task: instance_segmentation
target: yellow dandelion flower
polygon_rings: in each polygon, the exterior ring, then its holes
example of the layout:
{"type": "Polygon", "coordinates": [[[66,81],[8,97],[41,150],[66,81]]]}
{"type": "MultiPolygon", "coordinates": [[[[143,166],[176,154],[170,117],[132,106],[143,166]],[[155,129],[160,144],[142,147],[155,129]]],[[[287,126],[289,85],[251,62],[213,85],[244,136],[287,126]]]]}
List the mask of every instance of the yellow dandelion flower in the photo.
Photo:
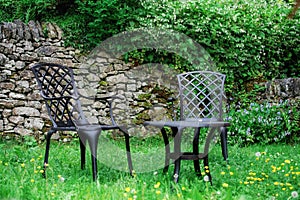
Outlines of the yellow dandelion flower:
{"type": "Polygon", "coordinates": [[[241,181],[238,183],[243,184],[243,182],[241,181]]]}
{"type": "Polygon", "coordinates": [[[229,173],[231,176],[235,174],[233,172],[229,172],[229,173]]]}
{"type": "Polygon", "coordinates": [[[21,167],[23,167],[24,169],[25,165],[24,162],[23,164],[22,162],[21,167]]]}
{"type": "Polygon", "coordinates": [[[55,187],[57,187],[57,184],[52,185],[55,187]]]}
{"type": "Polygon", "coordinates": [[[222,185],[225,189],[226,188],[229,186],[227,183],[223,183],[222,185]]]}
{"type": "Polygon", "coordinates": [[[179,193],[177,193],[177,197],[180,198],[181,198],[181,194],[179,193]]]}
{"type": "Polygon", "coordinates": [[[33,157],[30,161],[30,162],[34,162],[35,160],[33,157]]]}
{"type": "Polygon", "coordinates": [[[252,172],[249,172],[249,175],[252,176],[256,176],[256,173],[252,172]]]}
{"type": "Polygon", "coordinates": [[[160,182],[157,182],[154,186],[154,188],[159,188],[160,186],[160,182]]]}
{"type": "Polygon", "coordinates": [[[224,175],[225,175],[225,172],[223,171],[219,174],[224,175]]]}
{"type": "Polygon", "coordinates": [[[187,189],[183,186],[182,189],[184,191],[187,189]]]}
{"type": "Polygon", "coordinates": [[[274,185],[279,185],[279,182],[274,182],[274,185]]]}
{"type": "Polygon", "coordinates": [[[37,174],[38,172],[38,170],[34,170],[34,173],[37,174]]]}
{"type": "Polygon", "coordinates": [[[284,166],[285,164],[286,163],[281,163],[281,166],[284,166]]]}
{"type": "Polygon", "coordinates": [[[44,166],[47,167],[50,165],[48,163],[44,163],[44,166]]]}
{"type": "Polygon", "coordinates": [[[281,167],[277,167],[276,170],[281,170],[281,167]]]}
{"type": "Polygon", "coordinates": [[[286,164],[290,164],[292,162],[290,160],[286,160],[284,161],[286,164]]]}
{"type": "Polygon", "coordinates": [[[261,152],[262,155],[266,155],[266,152],[261,152]]]}
{"type": "Polygon", "coordinates": [[[0,164],[4,163],[2,162],[4,161],[0,161],[0,164]]]}
{"type": "Polygon", "coordinates": [[[291,186],[291,187],[288,188],[291,190],[295,189],[291,186]]]}
{"type": "Polygon", "coordinates": [[[55,196],[55,193],[51,193],[51,196],[55,196]]]}
{"type": "Polygon", "coordinates": [[[201,175],[204,176],[205,174],[205,172],[201,172],[201,175]]]}
{"type": "Polygon", "coordinates": [[[209,170],[205,170],[206,174],[207,173],[211,172],[209,170]]]}
{"type": "Polygon", "coordinates": [[[160,190],[156,190],[156,194],[159,195],[161,194],[161,191],[160,190]]]}
{"type": "Polygon", "coordinates": [[[126,187],[125,190],[126,192],[130,192],[130,187],[126,187]]]}
{"type": "Polygon", "coordinates": [[[283,191],[287,190],[285,189],[287,188],[282,188],[283,191]]]}
{"type": "Polygon", "coordinates": [[[259,159],[259,157],[256,157],[257,162],[259,159]]]}
{"type": "Polygon", "coordinates": [[[289,183],[286,183],[286,186],[293,186],[289,183]]]}
{"type": "Polygon", "coordinates": [[[288,173],[283,176],[289,177],[288,176],[290,175],[288,173]]]}
{"type": "Polygon", "coordinates": [[[229,166],[226,168],[231,169],[231,167],[229,166]]]}
{"type": "Polygon", "coordinates": [[[244,184],[247,185],[250,183],[247,181],[245,181],[244,184]]]}
{"type": "Polygon", "coordinates": [[[133,200],[133,198],[131,197],[129,197],[128,200],[133,200]]]}
{"type": "Polygon", "coordinates": [[[41,169],[41,166],[38,166],[37,169],[41,169]]]}
{"type": "Polygon", "coordinates": [[[282,183],[280,183],[280,186],[284,186],[284,184],[282,183]]]}
{"type": "Polygon", "coordinates": [[[44,170],[40,170],[40,173],[44,173],[44,170]]]}
{"type": "Polygon", "coordinates": [[[208,166],[204,166],[205,169],[209,169],[209,167],[208,166]]]}
{"type": "Polygon", "coordinates": [[[248,183],[253,184],[254,184],[254,181],[251,181],[248,183]]]}
{"type": "Polygon", "coordinates": [[[36,181],[33,179],[31,179],[30,182],[33,183],[36,181]]]}
{"type": "Polygon", "coordinates": [[[270,160],[270,158],[267,158],[265,161],[267,164],[270,160]]]}

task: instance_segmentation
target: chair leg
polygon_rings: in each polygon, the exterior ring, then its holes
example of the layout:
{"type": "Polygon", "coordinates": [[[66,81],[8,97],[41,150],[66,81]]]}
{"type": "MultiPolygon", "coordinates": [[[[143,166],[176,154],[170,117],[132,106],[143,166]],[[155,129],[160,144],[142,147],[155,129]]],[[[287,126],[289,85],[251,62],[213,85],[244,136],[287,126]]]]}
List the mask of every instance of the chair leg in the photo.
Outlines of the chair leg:
{"type": "Polygon", "coordinates": [[[204,163],[205,173],[209,178],[210,183],[212,186],[212,178],[209,167],[208,155],[203,158],[204,163]]]}
{"type": "MultiPolygon", "coordinates": [[[[195,130],[193,142],[193,153],[194,155],[198,155],[199,153],[199,138],[200,128],[195,128],[195,130]]],[[[201,176],[201,173],[199,160],[195,160],[193,161],[194,163],[194,168],[197,176],[201,176]]]]}
{"type": "Polygon", "coordinates": [[[46,148],[45,153],[43,167],[44,165],[44,172],[42,174],[45,179],[46,177],[46,169],[48,164],[49,152],[50,148],[51,136],[54,135],[52,134],[56,132],[56,130],[50,129],[47,134],[46,137],[46,148]]]}
{"type": "Polygon", "coordinates": [[[125,141],[126,147],[127,158],[129,170],[131,176],[133,176],[133,170],[132,161],[130,149],[130,143],[129,139],[130,139],[129,135],[127,133],[123,132],[125,137],[125,141]]]}
{"type": "Polygon", "coordinates": [[[221,142],[222,154],[225,161],[228,159],[228,154],[227,139],[227,128],[225,127],[221,127],[221,135],[220,133],[221,138],[221,142]]]}
{"type": "Polygon", "coordinates": [[[86,155],[86,139],[84,138],[80,138],[80,145],[81,161],[81,168],[82,170],[85,169],[86,155]]]}
{"type": "Polygon", "coordinates": [[[175,183],[178,183],[179,179],[180,170],[181,158],[181,142],[182,128],[178,128],[177,131],[178,129],[177,133],[174,138],[174,153],[176,156],[175,161],[174,165],[175,163],[174,170],[173,179],[175,183]]]}
{"type": "Polygon", "coordinates": [[[164,173],[168,172],[170,161],[170,149],[168,137],[166,132],[165,128],[162,128],[161,131],[163,138],[165,146],[165,165],[163,171],[164,173]]]}
{"type": "Polygon", "coordinates": [[[80,131],[79,129],[78,133],[80,137],[81,140],[86,141],[87,139],[90,148],[91,154],[92,165],[93,181],[96,181],[97,177],[97,152],[98,142],[101,131],[102,130],[96,130],[84,131],[80,131]]]}

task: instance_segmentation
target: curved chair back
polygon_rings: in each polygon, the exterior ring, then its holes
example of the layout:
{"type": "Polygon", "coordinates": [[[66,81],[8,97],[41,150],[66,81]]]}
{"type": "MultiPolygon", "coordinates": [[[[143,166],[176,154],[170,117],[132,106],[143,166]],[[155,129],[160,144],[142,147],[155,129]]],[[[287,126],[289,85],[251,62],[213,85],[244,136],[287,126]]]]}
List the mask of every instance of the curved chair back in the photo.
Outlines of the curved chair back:
{"type": "Polygon", "coordinates": [[[34,74],[37,81],[41,96],[44,98],[49,116],[54,128],[61,129],[68,129],[75,130],[75,126],[73,122],[74,118],[83,118],[83,114],[81,108],[80,102],[78,99],[78,94],[74,79],[73,71],[72,69],[58,64],[48,63],[41,63],[37,64],[31,68],[34,74]],[[77,113],[77,115],[74,114],[77,113]]]}
{"type": "Polygon", "coordinates": [[[180,108],[180,120],[193,120],[201,118],[208,118],[213,119],[215,118],[221,120],[223,112],[222,109],[222,103],[224,95],[224,89],[225,75],[220,73],[208,71],[191,71],[193,72],[188,72],[177,75],[179,86],[180,108]]]}

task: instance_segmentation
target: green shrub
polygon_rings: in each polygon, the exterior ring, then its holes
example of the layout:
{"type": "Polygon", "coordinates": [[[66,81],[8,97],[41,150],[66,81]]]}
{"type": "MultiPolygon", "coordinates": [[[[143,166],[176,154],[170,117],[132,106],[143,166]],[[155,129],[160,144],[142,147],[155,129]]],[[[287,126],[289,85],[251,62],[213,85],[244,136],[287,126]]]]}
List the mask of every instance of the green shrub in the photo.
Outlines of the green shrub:
{"type": "Polygon", "coordinates": [[[232,123],[228,130],[229,134],[229,140],[233,143],[237,143],[241,145],[258,144],[287,143],[291,143],[299,140],[300,136],[299,119],[300,113],[296,106],[290,106],[289,102],[284,102],[276,104],[264,103],[266,104],[251,103],[250,106],[244,109],[237,109],[239,110],[232,109],[228,114],[228,120],[232,123]]]}
{"type": "MultiPolygon", "coordinates": [[[[247,92],[247,83],[256,80],[260,80],[300,76],[296,74],[300,69],[300,63],[299,59],[300,51],[300,40],[299,36],[300,32],[299,14],[292,20],[288,20],[287,16],[293,5],[283,1],[273,0],[269,1],[265,0],[252,1],[246,0],[237,1],[219,0],[190,1],[154,0],[146,0],[141,3],[145,13],[141,13],[139,20],[139,26],[148,27],[157,27],[176,30],[189,36],[203,46],[210,54],[221,71],[227,74],[227,92],[231,95],[238,97],[237,91],[243,92],[247,92]]],[[[192,70],[186,69],[182,68],[182,70],[192,70]]]]}
{"type": "Polygon", "coordinates": [[[56,0],[20,0],[22,1],[16,0],[0,0],[0,8],[1,6],[0,15],[0,21],[14,21],[15,19],[19,19],[25,22],[27,22],[30,20],[36,20],[46,16],[51,16],[54,12],[56,4],[56,0]]]}
{"type": "Polygon", "coordinates": [[[81,35],[84,39],[85,48],[92,48],[100,44],[104,40],[118,33],[125,31],[127,26],[128,27],[135,24],[136,16],[135,16],[139,9],[139,1],[127,0],[129,1],[115,0],[93,1],[90,0],[86,1],[76,0],[75,2],[77,6],[77,12],[79,12],[79,16],[82,16],[84,19],[83,23],[84,27],[82,27],[84,31],[84,35],[81,35]]]}

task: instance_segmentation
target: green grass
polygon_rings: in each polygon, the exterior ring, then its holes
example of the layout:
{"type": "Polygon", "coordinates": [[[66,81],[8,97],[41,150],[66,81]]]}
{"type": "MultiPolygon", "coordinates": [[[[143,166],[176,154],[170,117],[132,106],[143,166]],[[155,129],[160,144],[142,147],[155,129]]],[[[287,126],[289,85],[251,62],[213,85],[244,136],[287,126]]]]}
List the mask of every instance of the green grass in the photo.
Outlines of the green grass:
{"type": "MultiPolygon", "coordinates": [[[[130,177],[127,172],[115,170],[99,162],[98,167],[98,179],[96,183],[92,181],[89,155],[87,159],[87,167],[84,171],[80,169],[80,163],[78,139],[70,143],[52,142],[50,151],[49,166],[47,170],[47,179],[41,176],[45,144],[38,145],[28,140],[22,143],[12,140],[5,140],[0,138],[0,199],[117,199],[143,199],[147,200],[160,199],[258,199],[290,199],[292,191],[300,192],[300,182],[299,155],[300,145],[287,145],[253,146],[242,148],[235,146],[229,146],[229,163],[223,162],[220,147],[216,146],[210,151],[210,168],[213,178],[213,187],[201,178],[197,178],[193,172],[193,166],[191,161],[182,161],[181,175],[179,184],[175,185],[171,180],[173,168],[171,164],[168,174],[163,174],[162,169],[141,173],[136,173],[135,177],[130,177]]],[[[160,140],[150,138],[144,141],[136,139],[132,139],[132,148],[133,156],[138,152],[147,152],[151,149],[161,145],[160,140]]],[[[134,165],[142,165],[137,163],[138,159],[134,158],[134,165]]],[[[121,141],[120,146],[124,146],[121,141]]]]}

